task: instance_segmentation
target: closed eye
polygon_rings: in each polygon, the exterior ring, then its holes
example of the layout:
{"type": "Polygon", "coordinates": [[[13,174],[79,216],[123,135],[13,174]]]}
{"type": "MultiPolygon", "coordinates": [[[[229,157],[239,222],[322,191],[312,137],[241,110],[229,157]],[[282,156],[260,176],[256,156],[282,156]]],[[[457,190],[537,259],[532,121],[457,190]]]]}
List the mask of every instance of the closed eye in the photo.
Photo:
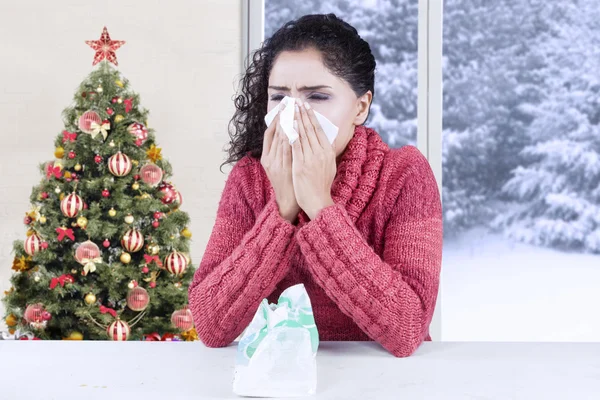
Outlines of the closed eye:
{"type": "MultiPolygon", "coordinates": [[[[308,98],[309,100],[318,101],[323,101],[328,100],[330,96],[322,94],[316,93],[312,93],[308,98]]],[[[281,101],[284,97],[284,96],[280,94],[276,94],[271,96],[270,100],[273,101],[281,101]]]]}

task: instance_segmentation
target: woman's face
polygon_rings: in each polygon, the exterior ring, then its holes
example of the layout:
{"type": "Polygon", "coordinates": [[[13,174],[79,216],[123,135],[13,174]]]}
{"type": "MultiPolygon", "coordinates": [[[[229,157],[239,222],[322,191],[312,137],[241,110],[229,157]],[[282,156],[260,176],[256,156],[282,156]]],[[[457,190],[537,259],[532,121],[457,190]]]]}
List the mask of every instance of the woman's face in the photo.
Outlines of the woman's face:
{"type": "Polygon", "coordinates": [[[268,95],[269,99],[267,113],[281,102],[284,96],[288,96],[301,99],[327,118],[340,129],[334,142],[337,156],[342,154],[353,135],[355,126],[362,124],[366,120],[372,97],[370,90],[359,99],[348,83],[327,70],[322,61],[320,52],[313,48],[300,51],[283,51],[276,58],[269,77],[268,95]]]}

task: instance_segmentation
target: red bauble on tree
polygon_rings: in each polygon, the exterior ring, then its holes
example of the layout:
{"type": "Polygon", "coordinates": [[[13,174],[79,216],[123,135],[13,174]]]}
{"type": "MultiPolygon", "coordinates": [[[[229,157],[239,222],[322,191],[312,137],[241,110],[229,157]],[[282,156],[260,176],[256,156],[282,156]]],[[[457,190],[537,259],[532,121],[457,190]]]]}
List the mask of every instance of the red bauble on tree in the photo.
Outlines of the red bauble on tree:
{"type": "Polygon", "coordinates": [[[43,304],[39,303],[35,303],[37,304],[32,304],[27,307],[24,314],[25,319],[32,327],[36,329],[40,329],[44,328],[48,320],[50,319],[49,315],[44,314],[47,313],[45,309],[43,304]],[[46,317],[47,319],[43,318],[46,317]]]}
{"type": "Polygon", "coordinates": [[[101,117],[96,112],[92,111],[87,111],[79,118],[78,125],[79,129],[85,133],[92,134],[92,123],[96,123],[96,124],[100,125],[102,121],[101,117]]]}
{"type": "Polygon", "coordinates": [[[94,158],[94,161],[98,164],[100,164],[103,160],[102,156],[98,155],[97,154],[94,158]]]}
{"type": "Polygon", "coordinates": [[[107,239],[105,239],[103,243],[103,246],[106,248],[110,247],[110,241],[107,239]]]}
{"type": "Polygon", "coordinates": [[[160,226],[160,222],[158,220],[154,220],[152,224],[152,225],[155,229],[159,227],[160,226]]]}
{"type": "Polygon", "coordinates": [[[148,136],[148,130],[143,124],[136,122],[128,126],[127,130],[135,139],[136,137],[136,143],[139,147],[141,145],[147,140],[148,136]]]}
{"type": "Polygon", "coordinates": [[[168,255],[165,259],[164,264],[164,268],[171,273],[177,275],[183,274],[187,267],[188,261],[184,254],[177,251],[174,251],[168,255]]]}
{"type": "Polygon", "coordinates": [[[129,156],[119,151],[119,152],[109,158],[108,163],[108,167],[110,172],[114,175],[118,177],[122,177],[128,175],[132,168],[132,162],[129,156]]]}
{"type": "Polygon", "coordinates": [[[149,302],[149,295],[147,291],[143,288],[138,286],[130,290],[127,296],[127,306],[132,310],[138,312],[143,311],[148,306],[149,302]]]}
{"type": "Polygon", "coordinates": [[[62,199],[61,204],[61,210],[63,214],[67,217],[72,218],[76,216],[83,208],[84,203],[81,197],[74,193],[72,193],[62,199]]]}
{"type": "Polygon", "coordinates": [[[36,234],[33,234],[26,239],[24,243],[24,249],[27,254],[31,256],[34,256],[42,247],[42,240],[40,236],[36,234]]]}
{"type": "Polygon", "coordinates": [[[172,184],[166,182],[162,182],[158,187],[159,191],[163,193],[164,194],[161,200],[164,204],[170,204],[174,201],[176,200],[176,191],[172,184]]]}
{"type": "Polygon", "coordinates": [[[187,307],[181,310],[174,311],[171,317],[171,321],[174,326],[178,329],[182,331],[186,331],[192,329],[194,326],[193,317],[191,312],[187,307]]]}
{"type": "Polygon", "coordinates": [[[183,197],[180,191],[177,190],[176,192],[175,201],[178,205],[182,205],[183,201],[183,197]]]}
{"type": "Polygon", "coordinates": [[[110,341],[127,341],[129,337],[130,332],[130,328],[128,324],[124,321],[118,319],[110,324],[107,330],[107,334],[110,341]]]}
{"type": "Polygon", "coordinates": [[[145,164],[140,170],[141,178],[143,182],[153,187],[159,184],[163,177],[163,172],[161,168],[154,164],[145,164]]]}
{"type": "Polygon", "coordinates": [[[109,190],[105,189],[102,192],[102,196],[106,198],[107,198],[111,195],[110,194],[109,190]]]}
{"type": "Polygon", "coordinates": [[[76,153],[74,151],[70,151],[68,154],[69,159],[74,159],[76,157],[76,153]]]}
{"type": "Polygon", "coordinates": [[[87,260],[91,260],[95,259],[99,257],[101,253],[99,248],[93,241],[87,240],[79,245],[76,250],[75,254],[75,258],[79,263],[83,264],[87,260]]]}
{"type": "Polygon", "coordinates": [[[139,230],[135,229],[129,229],[123,236],[121,242],[122,247],[129,252],[133,253],[138,251],[142,249],[144,244],[144,239],[143,235],[139,230]]]}

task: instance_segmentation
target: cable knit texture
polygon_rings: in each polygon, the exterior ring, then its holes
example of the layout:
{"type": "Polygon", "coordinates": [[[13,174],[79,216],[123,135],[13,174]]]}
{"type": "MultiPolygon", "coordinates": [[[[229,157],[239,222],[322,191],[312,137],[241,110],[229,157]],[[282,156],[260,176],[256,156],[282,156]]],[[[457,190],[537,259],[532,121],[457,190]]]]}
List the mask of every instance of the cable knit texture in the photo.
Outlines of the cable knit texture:
{"type": "Polygon", "coordinates": [[[202,260],[189,290],[189,302],[200,339],[209,347],[226,346],[236,339],[250,322],[263,298],[275,303],[283,289],[302,282],[310,297],[319,334],[321,340],[377,341],[392,354],[402,357],[411,355],[424,340],[430,340],[429,329],[438,292],[442,252],[442,211],[438,187],[427,159],[413,145],[391,150],[374,130],[359,125],[340,160],[331,193],[335,204],[324,209],[311,221],[303,211],[299,212],[297,225],[292,225],[280,216],[272,187],[259,160],[246,156],[234,166],[227,180],[218,209],[216,221],[202,260]]]}

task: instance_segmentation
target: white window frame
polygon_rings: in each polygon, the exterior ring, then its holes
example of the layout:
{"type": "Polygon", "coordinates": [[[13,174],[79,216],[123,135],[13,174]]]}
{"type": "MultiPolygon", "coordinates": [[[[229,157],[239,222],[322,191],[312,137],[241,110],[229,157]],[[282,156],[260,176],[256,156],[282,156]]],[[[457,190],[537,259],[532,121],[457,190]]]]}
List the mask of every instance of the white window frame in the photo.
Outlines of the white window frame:
{"type": "MultiPolygon", "coordinates": [[[[418,123],[417,146],[429,161],[437,181],[440,194],[442,190],[442,46],[443,0],[418,0],[418,50],[418,102],[417,117],[418,123]]],[[[242,71],[246,70],[248,55],[260,47],[264,39],[264,0],[242,0],[243,5],[242,16],[242,71]]],[[[430,333],[433,340],[442,340],[442,296],[440,279],[440,290],[438,296],[436,308],[430,328],[430,333]]]]}

